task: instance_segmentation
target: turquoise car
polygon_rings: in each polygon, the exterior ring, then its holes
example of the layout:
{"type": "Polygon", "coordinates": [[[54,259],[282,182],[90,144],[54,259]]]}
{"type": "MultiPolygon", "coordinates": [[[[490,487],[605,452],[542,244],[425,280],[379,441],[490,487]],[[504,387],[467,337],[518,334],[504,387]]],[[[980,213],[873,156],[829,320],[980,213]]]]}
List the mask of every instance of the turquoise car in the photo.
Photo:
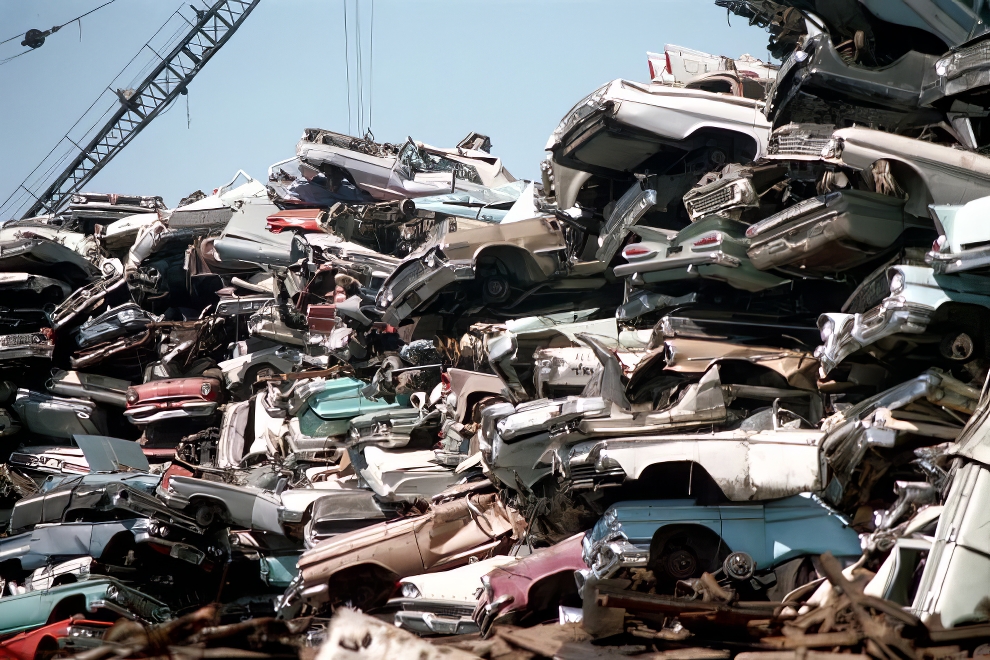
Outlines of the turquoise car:
{"type": "Polygon", "coordinates": [[[721,568],[723,560],[731,553],[744,552],[753,559],[756,573],[766,572],[792,559],[831,552],[835,557],[859,557],[862,551],[858,534],[838,515],[810,495],[802,494],[774,501],[700,506],[693,499],[632,501],[612,505],[584,539],[583,557],[593,575],[601,580],[611,577],[623,568],[651,568],[656,576],[680,580],[699,576],[703,572],[713,573],[721,568]]]}
{"type": "Polygon", "coordinates": [[[66,619],[75,614],[90,614],[102,611],[109,613],[112,618],[123,617],[149,624],[161,623],[171,618],[171,612],[164,603],[131,588],[114,579],[102,577],[54,587],[47,590],[29,592],[0,598],[0,635],[12,634],[42,626],[49,622],[66,619]]]}
{"type": "Polygon", "coordinates": [[[305,409],[299,413],[300,429],[304,435],[312,437],[341,435],[348,433],[350,420],[356,416],[401,407],[396,404],[389,404],[383,400],[373,401],[361,395],[361,390],[368,386],[365,382],[352,378],[345,377],[325,380],[322,389],[307,397],[305,409]]]}

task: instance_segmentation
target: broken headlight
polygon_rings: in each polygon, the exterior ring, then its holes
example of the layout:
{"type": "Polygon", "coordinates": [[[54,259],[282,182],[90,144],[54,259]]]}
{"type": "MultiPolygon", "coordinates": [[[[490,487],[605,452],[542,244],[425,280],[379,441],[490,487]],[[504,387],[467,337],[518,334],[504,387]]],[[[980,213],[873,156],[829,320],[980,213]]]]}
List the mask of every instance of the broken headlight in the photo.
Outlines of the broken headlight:
{"type": "Polygon", "coordinates": [[[83,639],[102,639],[104,632],[104,628],[97,628],[81,625],[72,625],[67,628],[67,636],[69,637],[83,639]]]}
{"type": "Polygon", "coordinates": [[[827,342],[833,334],[835,324],[833,320],[826,317],[819,322],[820,335],[823,342],[827,342]]]}
{"type": "Polygon", "coordinates": [[[900,293],[905,288],[905,279],[903,274],[899,271],[894,270],[890,275],[890,280],[889,278],[891,296],[900,293]]]}

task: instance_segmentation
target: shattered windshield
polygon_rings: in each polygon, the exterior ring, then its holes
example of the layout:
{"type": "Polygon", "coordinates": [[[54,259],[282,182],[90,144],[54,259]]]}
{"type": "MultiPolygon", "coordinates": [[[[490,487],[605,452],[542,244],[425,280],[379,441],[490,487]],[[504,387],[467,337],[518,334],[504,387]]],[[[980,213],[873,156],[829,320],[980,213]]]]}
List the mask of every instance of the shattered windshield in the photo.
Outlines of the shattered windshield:
{"type": "Polygon", "coordinates": [[[454,161],[436,154],[432,154],[418,147],[410,140],[404,146],[398,157],[398,161],[413,173],[430,173],[453,172],[455,178],[482,185],[483,183],[475,167],[454,161]]]}

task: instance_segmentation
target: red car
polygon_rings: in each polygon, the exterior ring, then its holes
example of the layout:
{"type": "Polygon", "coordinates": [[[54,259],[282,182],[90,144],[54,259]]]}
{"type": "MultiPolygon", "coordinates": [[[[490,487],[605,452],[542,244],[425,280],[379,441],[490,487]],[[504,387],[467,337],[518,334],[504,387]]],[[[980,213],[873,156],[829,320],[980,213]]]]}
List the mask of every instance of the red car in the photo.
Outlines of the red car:
{"type": "Polygon", "coordinates": [[[318,209],[298,209],[284,210],[267,217],[267,230],[278,235],[284,230],[297,231],[318,232],[323,231],[319,223],[319,218],[326,211],[318,209]]]}
{"type": "Polygon", "coordinates": [[[577,599],[577,586],[574,576],[574,571],[588,568],[581,556],[584,533],[579,533],[553,546],[536,550],[529,556],[505,567],[499,567],[481,578],[483,591],[473,616],[483,635],[487,635],[493,624],[517,622],[530,612],[537,614],[550,609],[556,610],[562,595],[570,593],[577,599]]]}
{"type": "Polygon", "coordinates": [[[113,624],[99,621],[91,621],[79,618],[71,618],[30,631],[20,633],[0,643],[0,660],[39,660],[72,655],[78,652],[101,645],[105,631],[113,624]]]}
{"type": "Polygon", "coordinates": [[[144,425],[170,419],[179,419],[211,416],[216,412],[221,396],[221,383],[218,379],[199,377],[160,380],[130,387],[126,392],[126,408],[123,415],[134,425],[144,425]]]}

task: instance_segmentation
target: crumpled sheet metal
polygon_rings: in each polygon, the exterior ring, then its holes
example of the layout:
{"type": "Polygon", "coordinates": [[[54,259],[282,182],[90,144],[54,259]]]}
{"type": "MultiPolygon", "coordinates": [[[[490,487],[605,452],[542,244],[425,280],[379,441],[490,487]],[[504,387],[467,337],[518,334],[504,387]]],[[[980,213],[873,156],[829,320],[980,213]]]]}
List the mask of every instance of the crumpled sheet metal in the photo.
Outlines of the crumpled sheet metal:
{"type": "Polygon", "coordinates": [[[331,596],[322,591],[334,575],[345,569],[363,565],[377,566],[400,578],[466,563],[471,557],[485,554],[510,538],[519,538],[525,528],[525,521],[515,510],[503,504],[495,494],[469,494],[455,500],[434,505],[430,511],[422,516],[378,524],[324,541],[301,556],[298,565],[305,590],[318,590],[316,598],[321,601],[331,596]]]}

